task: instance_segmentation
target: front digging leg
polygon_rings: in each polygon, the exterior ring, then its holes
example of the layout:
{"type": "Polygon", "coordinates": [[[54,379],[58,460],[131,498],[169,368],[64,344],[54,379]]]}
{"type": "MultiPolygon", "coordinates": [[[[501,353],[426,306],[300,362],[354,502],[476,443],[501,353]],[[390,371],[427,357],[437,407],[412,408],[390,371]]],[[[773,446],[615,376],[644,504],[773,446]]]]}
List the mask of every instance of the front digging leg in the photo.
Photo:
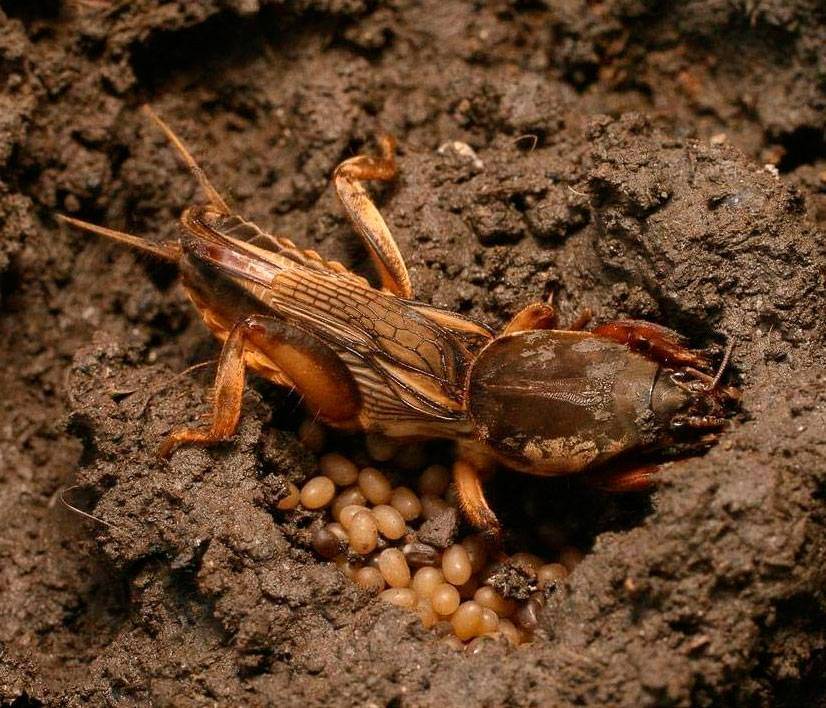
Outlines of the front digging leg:
{"type": "Polygon", "coordinates": [[[618,320],[597,326],[592,331],[593,335],[616,341],[627,346],[632,350],[664,365],[676,364],[695,367],[704,370],[708,368],[709,362],[705,356],[687,347],[685,338],[672,330],[660,325],[640,320],[618,320]]]}

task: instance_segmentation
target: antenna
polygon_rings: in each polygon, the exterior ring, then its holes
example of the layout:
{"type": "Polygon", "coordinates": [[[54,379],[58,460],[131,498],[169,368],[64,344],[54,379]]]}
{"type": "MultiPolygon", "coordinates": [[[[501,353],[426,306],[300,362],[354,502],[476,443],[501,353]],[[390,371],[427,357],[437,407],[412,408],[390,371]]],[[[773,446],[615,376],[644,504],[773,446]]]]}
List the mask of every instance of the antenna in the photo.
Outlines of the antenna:
{"type": "Polygon", "coordinates": [[[161,129],[198,182],[208,199],[209,203],[224,214],[228,215],[232,213],[227,204],[210,182],[205,173],[182,142],[172,130],[155,112],[148,104],[144,104],[141,110],[161,129]]]}
{"type": "Polygon", "coordinates": [[[717,388],[730,361],[730,358],[734,347],[735,341],[734,337],[731,337],[725,351],[723,359],[717,372],[707,389],[708,391],[712,391],[717,388]]]}

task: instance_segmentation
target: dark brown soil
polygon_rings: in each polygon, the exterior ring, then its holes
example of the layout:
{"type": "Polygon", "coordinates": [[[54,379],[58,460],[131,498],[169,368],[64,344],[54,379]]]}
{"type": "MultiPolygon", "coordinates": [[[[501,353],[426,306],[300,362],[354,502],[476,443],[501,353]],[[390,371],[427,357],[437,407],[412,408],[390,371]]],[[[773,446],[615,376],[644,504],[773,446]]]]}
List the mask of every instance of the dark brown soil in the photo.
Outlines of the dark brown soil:
{"type": "Polygon", "coordinates": [[[818,0],[746,2],[630,0],[478,3],[339,0],[63,0],[0,0],[0,703],[15,705],[675,705],[824,705],[826,658],[826,252],[822,228],[826,213],[826,17],[818,0]],[[548,604],[537,641],[515,651],[494,642],[468,658],[435,641],[413,616],[370,599],[305,548],[301,516],[287,523],[266,505],[283,474],[298,481],[313,465],[290,431],[296,402],[265,383],[250,389],[238,438],[213,450],[186,449],[166,467],[153,456],[158,442],[173,427],[206,411],[210,372],[174,379],[174,373],[214,355],[215,345],[174,282],[174,273],[111,244],[57,227],[57,210],[155,238],[174,237],[179,210],[197,198],[192,181],[136,107],[147,100],[178,129],[241,214],[367,273],[363,254],[327,185],[331,170],[385,128],[400,139],[400,179],[378,193],[381,207],[407,257],[418,298],[462,311],[496,326],[530,300],[555,292],[564,320],[590,305],[600,318],[643,317],[680,329],[700,348],[737,338],[732,373],[744,390],[743,409],[722,441],[705,456],[669,464],[651,500],[612,498],[586,492],[574,481],[509,477],[495,486],[499,501],[544,498],[588,555],[548,604]],[[106,522],[92,523],[62,506],[57,492],[71,484],[67,498],[106,522]],[[451,143],[471,145],[476,159],[451,143]]]}

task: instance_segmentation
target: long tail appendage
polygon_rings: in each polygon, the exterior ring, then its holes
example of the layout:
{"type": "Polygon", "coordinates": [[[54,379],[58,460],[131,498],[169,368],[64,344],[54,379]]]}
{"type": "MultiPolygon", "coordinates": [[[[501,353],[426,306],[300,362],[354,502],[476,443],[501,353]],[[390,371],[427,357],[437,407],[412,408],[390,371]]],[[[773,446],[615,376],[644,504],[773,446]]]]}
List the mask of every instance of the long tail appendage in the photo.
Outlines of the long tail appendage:
{"type": "Polygon", "coordinates": [[[103,236],[128,245],[141,251],[166,261],[176,263],[180,260],[181,253],[180,246],[174,242],[155,243],[136,236],[97,225],[60,214],[57,214],[57,219],[72,226],[88,232],[103,236]]]}

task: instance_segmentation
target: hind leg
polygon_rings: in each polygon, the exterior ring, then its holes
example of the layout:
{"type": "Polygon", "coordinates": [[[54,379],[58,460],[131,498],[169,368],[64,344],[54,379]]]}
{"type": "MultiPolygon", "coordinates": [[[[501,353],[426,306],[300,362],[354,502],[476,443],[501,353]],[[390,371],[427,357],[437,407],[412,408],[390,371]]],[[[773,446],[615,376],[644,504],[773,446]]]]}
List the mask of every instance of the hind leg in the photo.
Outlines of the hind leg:
{"type": "Polygon", "coordinates": [[[313,413],[332,423],[344,423],[353,419],[358,413],[361,403],[357,387],[350,373],[337,355],[325,344],[310,334],[276,319],[259,316],[251,316],[235,325],[224,343],[215,379],[211,425],[207,428],[187,427],[174,430],[159,448],[160,457],[168,457],[178,445],[189,443],[209,445],[226,440],[234,434],[240,417],[245,380],[245,355],[248,351],[263,355],[277,367],[278,376],[291,381],[313,413]]]}
{"type": "Polygon", "coordinates": [[[397,175],[394,154],[395,142],[391,136],[385,135],[378,138],[382,154],[378,157],[362,155],[356,156],[341,163],[334,172],[333,181],[338,196],[354,229],[364,243],[379,274],[383,287],[398,296],[410,299],[413,295],[410,279],[403,257],[386,223],[361,182],[370,180],[389,181],[397,175]]]}

